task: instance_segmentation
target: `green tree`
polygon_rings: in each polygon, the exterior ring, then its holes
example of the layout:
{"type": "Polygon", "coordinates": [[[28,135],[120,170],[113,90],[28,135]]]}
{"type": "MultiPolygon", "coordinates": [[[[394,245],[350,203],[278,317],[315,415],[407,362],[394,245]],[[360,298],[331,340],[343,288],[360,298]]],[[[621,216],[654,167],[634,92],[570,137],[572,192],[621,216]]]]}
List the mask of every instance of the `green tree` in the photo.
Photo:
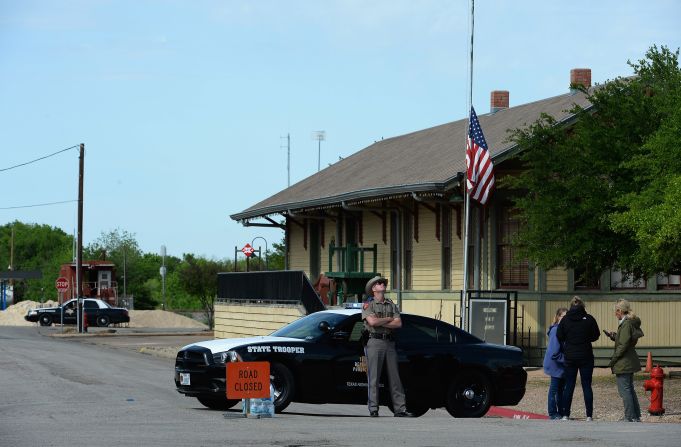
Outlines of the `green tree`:
{"type": "Polygon", "coordinates": [[[284,236],[279,243],[273,242],[273,250],[268,252],[269,266],[269,270],[284,270],[285,266],[285,249],[286,243],[284,236]]]}
{"type": "Polygon", "coordinates": [[[673,204],[681,195],[679,132],[681,126],[679,94],[681,83],[677,53],[653,46],[639,64],[629,63],[635,71],[635,77],[614,80],[592,90],[589,99],[593,107],[587,110],[575,107],[576,121],[568,128],[559,126],[552,117],[545,115],[527,128],[515,130],[510,138],[522,148],[520,158],[525,168],[519,176],[507,178],[501,183],[519,191],[515,205],[524,224],[514,241],[521,254],[543,268],[562,266],[596,272],[616,266],[638,277],[669,269],[681,262],[678,240],[681,227],[681,210],[673,204]]]}
{"type": "Polygon", "coordinates": [[[217,274],[221,272],[229,271],[229,263],[195,256],[191,254],[185,254],[184,259],[179,271],[180,284],[187,294],[197,297],[201,303],[207,321],[210,328],[214,328],[214,303],[217,292],[217,274]]]}
{"type": "Polygon", "coordinates": [[[14,228],[14,270],[39,270],[43,274],[41,279],[14,282],[14,293],[15,301],[27,300],[42,301],[42,299],[57,299],[57,293],[54,286],[54,282],[59,276],[61,264],[72,262],[73,237],[62,230],[48,225],[29,224],[16,221],[0,227],[0,267],[4,269],[10,265],[11,249],[11,233],[14,228]]]}
{"type": "Polygon", "coordinates": [[[123,278],[125,274],[125,293],[134,297],[135,309],[153,309],[159,303],[146,281],[159,276],[159,269],[161,262],[160,256],[142,252],[133,234],[118,228],[107,232],[104,232],[84,249],[84,260],[109,260],[115,264],[118,290],[119,295],[123,295],[123,278]]]}

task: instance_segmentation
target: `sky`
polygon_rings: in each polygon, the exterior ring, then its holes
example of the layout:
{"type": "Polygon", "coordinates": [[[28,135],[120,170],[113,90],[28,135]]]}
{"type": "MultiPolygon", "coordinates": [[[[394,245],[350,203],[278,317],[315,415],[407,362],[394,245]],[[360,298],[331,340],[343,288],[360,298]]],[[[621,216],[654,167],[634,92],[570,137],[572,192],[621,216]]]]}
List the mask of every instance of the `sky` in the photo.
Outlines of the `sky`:
{"type": "MultiPolygon", "coordinates": [[[[190,253],[217,259],[234,257],[234,248],[252,242],[264,248],[282,240],[282,230],[242,226],[228,217],[288,187],[286,136],[291,138],[290,173],[291,185],[317,172],[319,148],[322,169],[378,141],[467,117],[470,2],[466,0],[269,0],[253,1],[166,0],[0,0],[0,226],[16,220],[59,227],[72,235],[77,227],[78,151],[74,148],[25,166],[7,169],[83,143],[85,147],[83,243],[87,244],[116,228],[133,234],[144,252],[159,252],[162,245],[174,256],[190,253]],[[312,132],[324,130],[327,138],[319,144],[312,132]]],[[[571,68],[591,68],[594,84],[633,73],[626,60],[639,61],[652,44],[681,47],[681,1],[490,1],[476,1],[473,102],[478,114],[488,113],[491,90],[509,90],[511,107],[568,92],[571,68]]],[[[464,150],[463,142],[453,143],[452,150],[464,150]]]]}

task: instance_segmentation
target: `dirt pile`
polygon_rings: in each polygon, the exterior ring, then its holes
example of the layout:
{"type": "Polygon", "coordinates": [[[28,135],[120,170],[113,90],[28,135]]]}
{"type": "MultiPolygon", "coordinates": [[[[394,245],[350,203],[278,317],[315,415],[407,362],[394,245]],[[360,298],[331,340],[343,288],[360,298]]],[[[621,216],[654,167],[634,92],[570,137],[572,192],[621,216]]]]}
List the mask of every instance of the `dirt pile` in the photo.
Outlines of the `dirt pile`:
{"type": "MultiPolygon", "coordinates": [[[[208,329],[204,323],[172,312],[160,310],[133,310],[129,312],[131,320],[130,327],[137,328],[193,328],[208,329]]],[[[37,323],[27,322],[24,317],[29,309],[48,307],[55,307],[59,304],[54,301],[48,301],[44,303],[40,303],[35,301],[23,301],[10,306],[4,311],[0,311],[0,326],[26,326],[37,325],[37,323]]]]}
{"type": "Polygon", "coordinates": [[[34,301],[22,301],[16,304],[7,307],[6,311],[0,311],[0,326],[28,326],[36,324],[36,323],[27,322],[24,317],[29,309],[48,307],[55,307],[59,304],[55,301],[52,300],[42,303],[34,301]]]}
{"type": "Polygon", "coordinates": [[[130,327],[136,328],[197,328],[206,329],[209,327],[201,322],[172,312],[160,310],[134,310],[129,311],[130,319],[130,327]]]}

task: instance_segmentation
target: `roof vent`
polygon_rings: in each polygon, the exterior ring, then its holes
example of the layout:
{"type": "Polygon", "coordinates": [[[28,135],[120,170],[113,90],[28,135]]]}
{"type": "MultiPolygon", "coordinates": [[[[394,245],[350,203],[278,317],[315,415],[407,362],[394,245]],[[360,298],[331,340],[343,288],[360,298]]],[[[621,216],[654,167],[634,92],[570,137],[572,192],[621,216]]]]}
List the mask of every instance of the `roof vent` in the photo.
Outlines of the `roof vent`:
{"type": "Polygon", "coordinates": [[[575,68],[570,71],[570,85],[571,91],[575,91],[574,86],[580,85],[588,89],[591,87],[591,69],[587,68],[575,68]]]}
{"type": "Polygon", "coordinates": [[[504,91],[496,90],[491,92],[490,108],[490,112],[494,113],[500,110],[509,108],[509,91],[504,91]]]}

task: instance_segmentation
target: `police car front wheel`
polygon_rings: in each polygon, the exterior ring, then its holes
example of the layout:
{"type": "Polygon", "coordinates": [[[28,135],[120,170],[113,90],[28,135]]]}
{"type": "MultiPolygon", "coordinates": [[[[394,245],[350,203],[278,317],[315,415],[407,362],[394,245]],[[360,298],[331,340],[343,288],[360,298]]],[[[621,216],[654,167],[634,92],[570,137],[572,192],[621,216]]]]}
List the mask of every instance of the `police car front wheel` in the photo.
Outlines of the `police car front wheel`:
{"type": "Polygon", "coordinates": [[[473,370],[469,370],[461,373],[454,378],[449,387],[446,400],[446,408],[450,415],[460,418],[476,418],[484,416],[489,409],[492,399],[492,384],[488,377],[482,372],[473,370]]]}

